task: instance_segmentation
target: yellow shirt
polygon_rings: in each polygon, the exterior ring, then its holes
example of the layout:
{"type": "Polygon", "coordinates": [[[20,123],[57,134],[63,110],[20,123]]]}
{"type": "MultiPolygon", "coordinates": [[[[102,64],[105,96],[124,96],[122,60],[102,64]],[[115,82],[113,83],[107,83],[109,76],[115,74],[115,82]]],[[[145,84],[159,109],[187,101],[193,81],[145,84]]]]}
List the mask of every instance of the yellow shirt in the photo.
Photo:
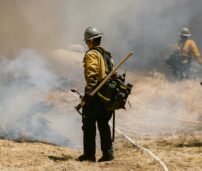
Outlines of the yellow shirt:
{"type": "MultiPolygon", "coordinates": [[[[202,63],[202,61],[199,50],[196,44],[193,40],[187,39],[189,40],[186,40],[181,50],[181,53],[184,58],[185,56],[185,59],[188,59],[192,54],[194,58],[200,63],[202,63]]],[[[180,49],[179,44],[177,49],[179,50],[180,49]]]]}
{"type": "Polygon", "coordinates": [[[100,52],[96,50],[91,50],[87,52],[84,58],[84,74],[86,82],[86,91],[92,92],[95,89],[99,82],[100,82],[106,77],[107,69],[105,66],[105,62],[100,52]]]}
{"type": "Polygon", "coordinates": [[[201,57],[200,56],[200,54],[199,50],[196,44],[193,40],[187,40],[184,45],[182,49],[182,55],[184,56],[188,56],[193,55],[198,61],[201,57]]]}

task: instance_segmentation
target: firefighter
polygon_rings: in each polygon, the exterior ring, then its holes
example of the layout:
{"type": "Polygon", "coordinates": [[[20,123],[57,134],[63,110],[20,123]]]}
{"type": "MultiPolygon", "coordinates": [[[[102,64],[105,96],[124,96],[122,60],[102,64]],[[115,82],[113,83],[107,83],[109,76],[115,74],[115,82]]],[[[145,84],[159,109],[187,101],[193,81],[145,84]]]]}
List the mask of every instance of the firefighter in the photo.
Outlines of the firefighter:
{"type": "Polygon", "coordinates": [[[174,50],[174,52],[166,62],[173,70],[173,76],[174,74],[177,78],[179,73],[180,79],[185,79],[189,78],[190,69],[192,60],[192,57],[194,57],[200,65],[201,63],[202,65],[202,61],[200,53],[195,41],[190,39],[191,35],[191,33],[188,28],[184,27],[185,28],[182,28],[179,34],[179,41],[174,50]]]}
{"type": "Polygon", "coordinates": [[[100,52],[95,47],[100,47],[101,41],[103,34],[96,28],[92,27],[88,27],[85,31],[84,36],[84,40],[88,48],[84,58],[84,74],[86,82],[85,90],[85,94],[83,98],[85,105],[83,106],[82,113],[84,117],[82,118],[83,142],[83,154],[77,158],[80,161],[87,161],[96,162],[96,123],[97,123],[100,136],[102,156],[98,161],[99,162],[105,161],[109,161],[114,159],[113,150],[110,127],[108,123],[112,116],[112,112],[106,110],[100,100],[99,100],[97,95],[92,96],[91,98],[90,94],[107,75],[107,69],[103,57],[100,52]]]}

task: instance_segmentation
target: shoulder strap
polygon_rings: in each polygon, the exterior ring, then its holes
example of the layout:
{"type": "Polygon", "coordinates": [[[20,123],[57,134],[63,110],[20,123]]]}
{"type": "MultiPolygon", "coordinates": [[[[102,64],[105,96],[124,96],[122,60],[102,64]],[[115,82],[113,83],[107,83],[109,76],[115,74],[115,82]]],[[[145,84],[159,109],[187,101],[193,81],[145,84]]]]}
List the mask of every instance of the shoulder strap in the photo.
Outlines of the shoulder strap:
{"type": "Polygon", "coordinates": [[[180,50],[182,51],[184,47],[186,42],[188,41],[186,39],[180,46],[180,50]]]}
{"type": "Polygon", "coordinates": [[[179,50],[178,48],[175,52],[175,54],[177,54],[179,58],[180,56],[183,60],[182,56],[183,58],[182,53],[183,49],[185,44],[187,40],[183,41],[185,42],[179,42],[178,44],[179,50]]]}
{"type": "MultiPolygon", "coordinates": [[[[187,39],[187,40],[183,42],[180,49],[182,55],[182,51],[186,43],[189,39],[187,39]]],[[[190,54],[188,54],[189,56],[188,60],[189,62],[190,64],[192,60],[192,55],[190,54]]]]}
{"type": "Polygon", "coordinates": [[[105,64],[106,68],[107,66],[107,72],[108,70],[107,74],[109,74],[113,69],[112,57],[110,53],[111,52],[109,52],[105,50],[101,47],[95,47],[89,50],[97,50],[102,56],[104,60],[105,64]]]}

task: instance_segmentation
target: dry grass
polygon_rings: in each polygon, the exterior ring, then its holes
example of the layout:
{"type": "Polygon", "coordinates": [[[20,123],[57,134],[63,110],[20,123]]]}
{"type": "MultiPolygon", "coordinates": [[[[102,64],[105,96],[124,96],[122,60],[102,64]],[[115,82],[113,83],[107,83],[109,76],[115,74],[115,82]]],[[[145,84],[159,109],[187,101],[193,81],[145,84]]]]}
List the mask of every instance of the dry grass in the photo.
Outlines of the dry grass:
{"type": "MultiPolygon", "coordinates": [[[[133,138],[135,142],[149,149],[162,159],[171,171],[178,171],[191,170],[198,171],[202,170],[202,160],[201,156],[202,152],[202,107],[201,103],[202,95],[202,88],[197,80],[190,80],[178,82],[170,82],[160,73],[153,72],[147,75],[138,74],[138,76],[129,75],[129,79],[134,82],[134,88],[130,100],[132,108],[127,105],[127,111],[121,110],[117,112],[116,119],[116,126],[128,135],[133,138]]],[[[79,162],[75,160],[82,152],[64,147],[55,145],[44,142],[31,141],[28,139],[20,139],[20,141],[16,141],[0,140],[0,170],[11,171],[39,171],[43,170],[47,171],[64,170],[81,171],[79,170],[98,171],[102,170],[111,171],[123,171],[134,170],[138,171],[147,170],[161,171],[162,167],[146,153],[128,143],[124,138],[116,133],[116,140],[114,144],[115,152],[115,161],[101,163],[79,162]]],[[[50,93],[45,100],[61,110],[65,109],[69,109],[79,102],[78,98],[70,92],[58,90],[50,93]]],[[[100,151],[97,151],[97,159],[101,156],[100,151]]]]}
{"type": "MultiPolygon", "coordinates": [[[[123,137],[117,136],[116,141],[114,145],[115,149],[115,160],[108,162],[99,163],[83,162],[79,162],[75,160],[80,153],[77,151],[72,150],[66,147],[51,145],[51,144],[36,142],[19,142],[4,140],[0,140],[0,147],[1,151],[0,155],[1,159],[0,164],[0,169],[6,171],[43,171],[41,170],[51,171],[55,170],[74,171],[86,170],[91,171],[98,171],[102,170],[111,171],[122,171],[135,170],[139,171],[146,170],[152,170],[161,171],[162,167],[153,159],[146,153],[145,153],[139,149],[134,147],[126,141],[123,137]]],[[[170,171],[180,170],[178,171],[191,170],[200,171],[202,167],[202,160],[201,156],[202,150],[202,134],[196,134],[194,135],[189,135],[173,136],[155,139],[148,138],[139,140],[139,144],[149,149],[162,159],[165,162],[170,171]]],[[[97,157],[99,157],[102,155],[98,152],[97,157]]]]}

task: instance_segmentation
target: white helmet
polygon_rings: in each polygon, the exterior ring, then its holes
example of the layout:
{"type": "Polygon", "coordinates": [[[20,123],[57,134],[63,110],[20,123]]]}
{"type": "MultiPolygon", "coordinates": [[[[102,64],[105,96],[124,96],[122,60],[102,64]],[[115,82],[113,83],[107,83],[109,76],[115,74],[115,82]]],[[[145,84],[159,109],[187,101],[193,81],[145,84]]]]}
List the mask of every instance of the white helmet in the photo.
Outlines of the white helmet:
{"type": "Polygon", "coordinates": [[[178,33],[180,36],[189,37],[191,36],[191,33],[189,29],[185,27],[181,29],[180,33],[178,33]]]}

